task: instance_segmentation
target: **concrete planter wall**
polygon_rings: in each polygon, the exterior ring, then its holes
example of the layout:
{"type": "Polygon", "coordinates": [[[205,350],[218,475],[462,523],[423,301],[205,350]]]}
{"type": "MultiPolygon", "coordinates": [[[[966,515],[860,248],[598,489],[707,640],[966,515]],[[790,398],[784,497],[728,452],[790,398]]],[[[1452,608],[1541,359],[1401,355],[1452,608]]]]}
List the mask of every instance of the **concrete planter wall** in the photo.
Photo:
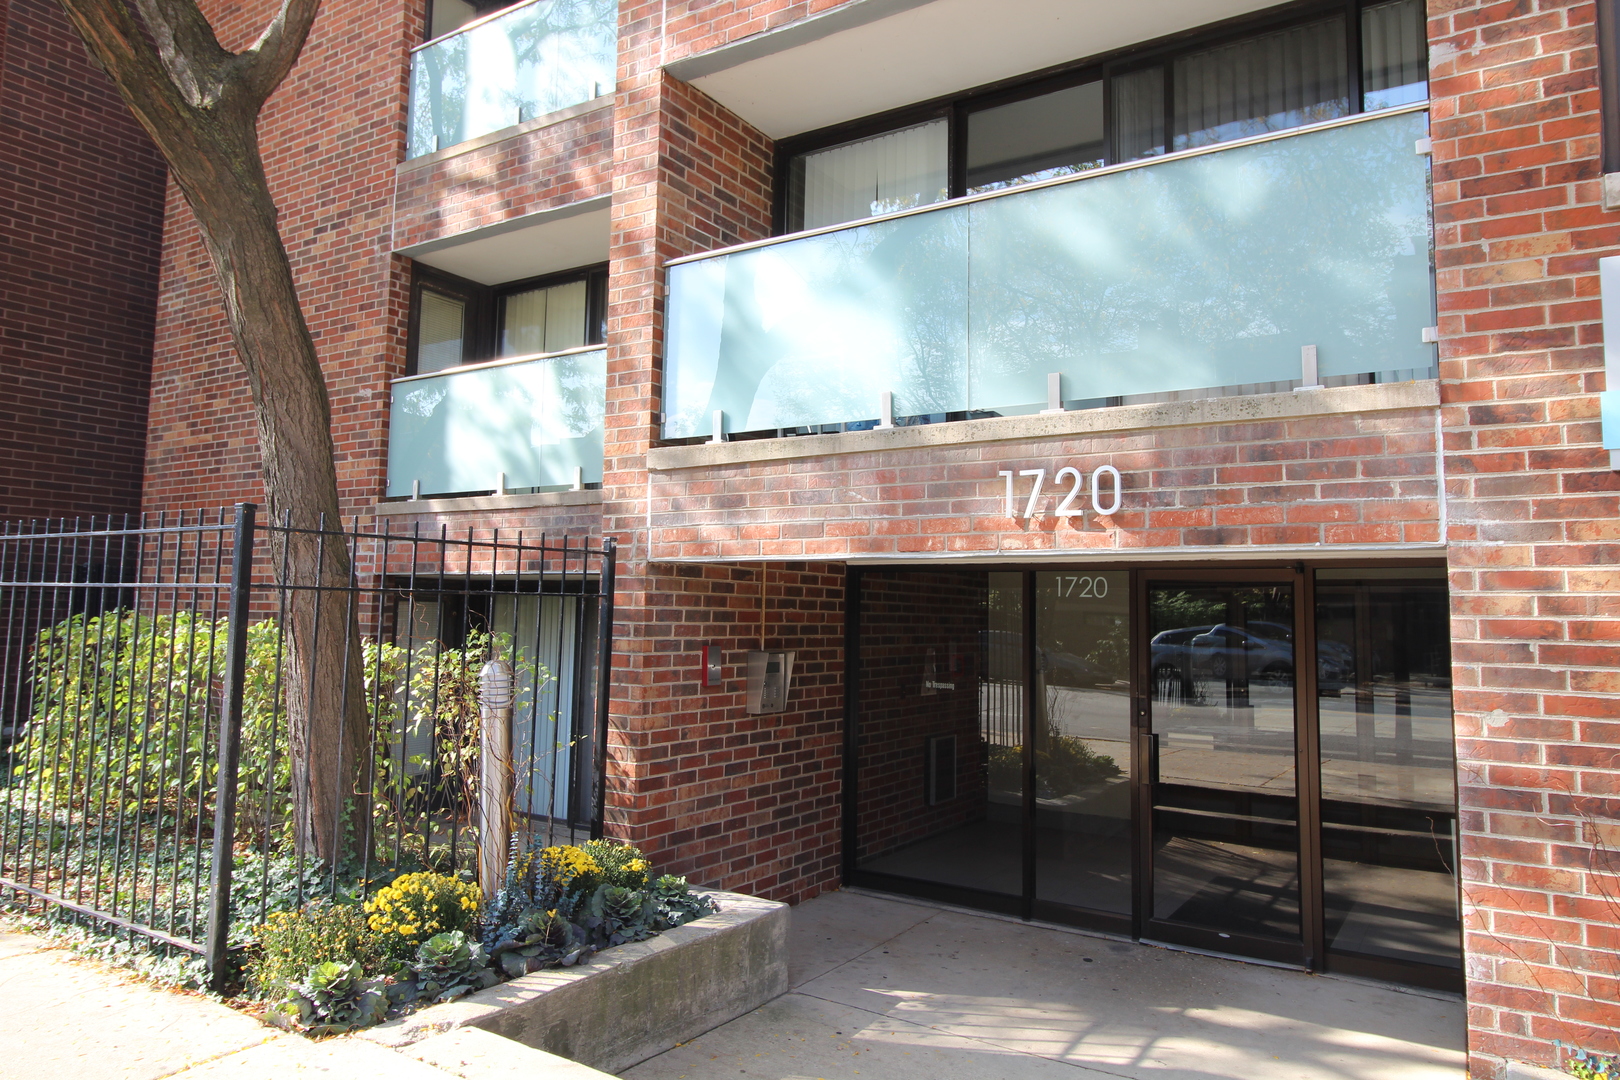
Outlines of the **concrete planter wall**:
{"type": "Polygon", "coordinates": [[[787,936],[789,908],[784,904],[726,892],[708,892],[720,905],[721,911],[644,941],[611,948],[578,966],[533,973],[451,1003],[431,1007],[356,1036],[398,1048],[458,1027],[475,1027],[613,1074],[754,1009],[787,991],[787,936]]]}

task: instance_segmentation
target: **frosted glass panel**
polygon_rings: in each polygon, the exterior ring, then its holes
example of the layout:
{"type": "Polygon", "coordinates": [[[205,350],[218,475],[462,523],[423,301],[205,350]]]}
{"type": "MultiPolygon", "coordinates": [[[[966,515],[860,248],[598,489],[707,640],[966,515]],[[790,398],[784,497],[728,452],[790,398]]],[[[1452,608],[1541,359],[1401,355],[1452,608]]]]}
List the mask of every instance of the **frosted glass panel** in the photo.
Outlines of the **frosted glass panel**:
{"type": "Polygon", "coordinates": [[[877,419],[880,391],[894,392],[897,415],[937,413],[966,409],[967,209],[960,207],[886,221],[671,268],[666,379],[667,432],[671,438],[712,433],[712,412],[723,410],[728,430],[742,431],[877,419]]]}
{"type": "Polygon", "coordinates": [[[496,490],[502,472],[508,489],[572,486],[577,467],[585,484],[601,482],[606,380],[606,350],[593,350],[548,359],[451,371],[431,378],[405,380],[394,385],[391,412],[388,496],[409,496],[418,480],[423,495],[496,490]]]}
{"type": "Polygon", "coordinates": [[[949,195],[947,122],[943,119],[804,155],[795,161],[791,180],[790,207],[791,226],[797,229],[812,229],[943,201],[949,195]]]}
{"type": "Polygon", "coordinates": [[[1427,130],[1426,113],[1405,113],[1112,172],[672,266],[670,273],[665,435],[671,439],[711,435],[714,410],[724,411],[728,432],[872,421],[882,392],[891,391],[896,417],[1018,412],[1045,405],[1047,373],[1062,372],[1068,401],[1299,381],[1301,346],[1316,345],[1323,377],[1432,370],[1435,353],[1421,335],[1433,323],[1427,159],[1412,149],[1427,130]]]}
{"type": "Polygon", "coordinates": [[[973,205],[971,400],[974,407],[1002,409],[1045,402],[1047,373],[1063,372],[1068,399],[1088,399],[1299,380],[1301,347],[1316,345],[1322,376],[1429,368],[1434,350],[1421,342],[1422,328],[1432,324],[1426,159],[1414,153],[1413,142],[1427,132],[1424,114],[1406,114],[1178,160],[973,205]]]}
{"type": "Polygon", "coordinates": [[[614,91],[617,37],[617,0],[534,0],[416,50],[412,60],[408,158],[418,157],[614,91]]]}

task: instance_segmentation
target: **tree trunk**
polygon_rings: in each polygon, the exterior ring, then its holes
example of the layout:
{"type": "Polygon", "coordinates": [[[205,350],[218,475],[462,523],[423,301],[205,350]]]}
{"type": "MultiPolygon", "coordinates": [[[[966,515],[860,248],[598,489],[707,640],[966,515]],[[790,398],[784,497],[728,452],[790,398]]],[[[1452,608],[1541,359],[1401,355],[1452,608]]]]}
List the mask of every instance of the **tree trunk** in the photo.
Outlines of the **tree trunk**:
{"type": "Polygon", "coordinates": [[[367,798],[358,788],[370,733],[365,705],[358,619],[347,591],[353,569],[341,529],[327,388],[299,301],[258,148],[257,118],[264,101],[292,68],[320,0],[285,0],[259,40],[239,54],[225,51],[192,0],[60,0],[75,27],[163,154],[201,229],[220,289],[236,352],[250,380],[270,523],[292,529],[270,532],[273,563],[288,589],[286,699],[294,782],[293,800],[298,848],[334,865],[348,849],[351,813],[367,798]]]}

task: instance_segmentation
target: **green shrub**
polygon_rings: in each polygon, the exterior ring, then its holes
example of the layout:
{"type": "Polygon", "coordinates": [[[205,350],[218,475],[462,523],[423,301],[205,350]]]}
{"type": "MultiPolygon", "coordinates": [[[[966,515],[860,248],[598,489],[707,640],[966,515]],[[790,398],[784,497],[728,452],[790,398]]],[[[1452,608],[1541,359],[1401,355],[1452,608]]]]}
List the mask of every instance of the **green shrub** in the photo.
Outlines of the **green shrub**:
{"type": "MultiPolygon", "coordinates": [[[[150,814],[179,818],[182,834],[206,827],[217,773],[214,748],[229,624],[186,611],[156,615],[119,610],[95,616],[75,615],[41,631],[29,659],[29,676],[38,690],[26,738],[16,749],[16,773],[28,775],[43,804],[93,815],[150,814]]],[[[366,702],[375,734],[373,831],[380,846],[393,834],[409,843],[432,776],[454,779],[453,801],[465,819],[476,805],[479,749],[478,673],[493,648],[511,656],[510,638],[473,630],[459,649],[428,641],[412,650],[387,642],[361,642],[366,702]],[[434,747],[434,761],[403,751],[407,741],[434,747]]],[[[290,841],[293,824],[285,810],[291,779],[286,717],[280,701],[287,645],[274,618],[249,624],[236,821],[238,841],[290,841]]],[[[519,707],[551,677],[543,668],[519,657],[525,687],[519,707]]]]}
{"type": "Polygon", "coordinates": [[[1620,1073],[1620,1058],[1577,1049],[1570,1049],[1570,1055],[1564,1062],[1565,1070],[1579,1080],[1614,1080],[1620,1073]]]}
{"type": "Polygon", "coordinates": [[[368,928],[375,937],[379,949],[390,958],[406,962],[415,958],[422,943],[436,935],[452,931],[476,931],[482,894],[477,887],[445,874],[423,872],[403,875],[379,891],[364,907],[368,928]]]}
{"type": "Polygon", "coordinates": [[[360,908],[317,900],[303,909],[275,913],[258,929],[259,947],[246,972],[249,988],[259,996],[275,997],[284,994],[292,983],[306,975],[313,966],[328,962],[358,962],[365,968],[374,968],[380,959],[375,939],[360,908]]]}
{"type": "Polygon", "coordinates": [[[387,1013],[388,1003],[379,981],[365,979],[360,964],[330,961],[312,966],[303,980],[290,986],[288,999],[270,1011],[267,1017],[271,1022],[316,1036],[341,1034],[380,1022],[387,1013]]]}
{"type": "Polygon", "coordinates": [[[630,844],[608,839],[586,841],[580,848],[600,867],[602,882],[620,888],[641,889],[646,886],[650,870],[650,864],[639,850],[630,844]]]}

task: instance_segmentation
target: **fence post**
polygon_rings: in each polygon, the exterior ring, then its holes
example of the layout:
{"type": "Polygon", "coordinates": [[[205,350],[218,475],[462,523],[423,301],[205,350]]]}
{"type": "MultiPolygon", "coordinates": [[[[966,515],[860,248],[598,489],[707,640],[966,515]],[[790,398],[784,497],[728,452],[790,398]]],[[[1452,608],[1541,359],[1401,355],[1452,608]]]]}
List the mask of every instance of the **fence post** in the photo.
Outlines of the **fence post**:
{"type": "Polygon", "coordinates": [[[616,539],[605,536],[599,585],[597,691],[594,739],[595,774],[594,795],[591,823],[591,838],[599,839],[604,835],[607,750],[610,688],[612,684],[611,661],[616,558],[616,539]]]}
{"type": "Polygon", "coordinates": [[[256,513],[255,503],[240,503],[235,508],[228,617],[228,637],[219,722],[212,874],[206,945],[206,960],[212,986],[219,990],[224,979],[231,924],[230,913],[235,818],[251,590],[251,579],[256,513]]]}

